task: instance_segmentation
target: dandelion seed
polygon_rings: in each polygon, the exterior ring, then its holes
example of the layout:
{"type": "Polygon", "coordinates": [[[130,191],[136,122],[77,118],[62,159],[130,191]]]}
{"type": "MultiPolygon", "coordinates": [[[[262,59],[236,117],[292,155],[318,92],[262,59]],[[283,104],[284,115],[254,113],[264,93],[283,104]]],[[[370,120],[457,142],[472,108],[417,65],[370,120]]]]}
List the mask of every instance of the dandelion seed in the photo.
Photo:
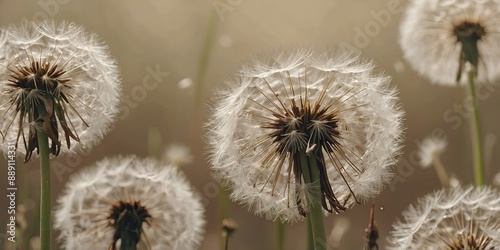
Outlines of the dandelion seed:
{"type": "Polygon", "coordinates": [[[217,103],[208,125],[209,131],[208,137],[211,157],[211,166],[217,177],[228,182],[232,189],[231,198],[245,204],[257,214],[272,220],[279,218],[286,221],[296,221],[307,214],[312,203],[321,203],[326,212],[340,212],[355,203],[378,194],[382,187],[391,177],[391,168],[401,146],[401,119],[403,112],[399,109],[395,90],[389,87],[389,78],[373,73],[373,63],[360,61],[359,56],[350,52],[317,55],[309,50],[298,50],[292,53],[279,53],[272,57],[255,62],[243,68],[237,78],[227,83],[215,99],[217,103]],[[307,154],[317,167],[320,174],[321,200],[311,200],[310,186],[305,182],[299,159],[307,154]]]}
{"type": "Polygon", "coordinates": [[[120,249],[120,245],[136,246],[140,249],[196,249],[199,245],[202,238],[204,221],[203,216],[203,206],[199,198],[176,167],[172,165],[161,164],[151,159],[140,159],[134,156],[125,156],[105,159],[73,176],[66,186],[65,194],[58,201],[59,205],[55,215],[55,228],[61,232],[59,238],[62,242],[65,249],[120,249]]]}
{"type": "Polygon", "coordinates": [[[478,188],[468,187],[464,188],[458,187],[451,189],[443,189],[419,199],[416,205],[411,205],[403,214],[404,220],[396,222],[388,240],[390,245],[389,249],[419,249],[440,250],[447,249],[451,250],[466,249],[489,250],[496,249],[500,244],[500,192],[494,189],[486,187],[478,188]]]}
{"type": "Polygon", "coordinates": [[[461,83],[465,84],[467,77],[461,75],[467,73],[464,67],[467,61],[476,67],[479,82],[485,83],[494,81],[500,77],[500,71],[495,68],[500,62],[500,0],[453,0],[447,1],[425,0],[412,0],[408,6],[400,28],[400,44],[405,58],[416,71],[430,79],[434,83],[451,86],[455,85],[457,77],[462,79],[461,83]]]}
{"type": "Polygon", "coordinates": [[[73,23],[48,21],[40,22],[23,21],[20,25],[14,25],[1,30],[3,43],[0,50],[0,151],[8,152],[8,141],[16,141],[16,145],[21,142],[25,147],[16,147],[19,153],[25,156],[25,162],[30,159],[33,151],[38,150],[37,130],[41,130],[51,139],[50,153],[56,156],[62,151],[68,153],[75,152],[77,147],[89,147],[100,141],[110,128],[112,122],[118,111],[119,96],[121,88],[117,65],[109,55],[106,47],[101,43],[96,35],[85,32],[83,28],[73,23]],[[67,147],[62,147],[63,140],[67,147]],[[72,142],[77,142],[76,148],[72,142]]]}

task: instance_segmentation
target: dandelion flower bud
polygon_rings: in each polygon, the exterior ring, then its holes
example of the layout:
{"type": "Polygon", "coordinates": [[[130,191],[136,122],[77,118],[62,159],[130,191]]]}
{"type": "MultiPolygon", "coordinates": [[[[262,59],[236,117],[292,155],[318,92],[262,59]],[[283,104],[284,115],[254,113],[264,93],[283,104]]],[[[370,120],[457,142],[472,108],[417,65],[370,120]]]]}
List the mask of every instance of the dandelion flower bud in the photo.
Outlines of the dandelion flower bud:
{"type": "Polygon", "coordinates": [[[500,77],[500,71],[496,67],[500,62],[500,0],[451,0],[447,1],[431,0],[412,0],[409,4],[400,27],[400,43],[404,56],[414,69],[435,83],[450,86],[455,86],[457,77],[461,79],[463,85],[466,81],[467,77],[463,74],[467,73],[466,66],[469,63],[477,68],[478,81],[483,83],[494,81],[500,77]]]}
{"type": "Polygon", "coordinates": [[[161,164],[151,159],[141,159],[134,156],[122,156],[100,160],[93,166],[83,170],[73,176],[71,180],[67,183],[64,195],[58,199],[59,206],[55,214],[55,228],[61,232],[59,238],[63,243],[64,249],[120,249],[120,245],[124,244],[138,246],[138,249],[197,249],[202,239],[204,221],[203,217],[204,209],[199,197],[189,185],[176,166],[161,164]]]}
{"type": "Polygon", "coordinates": [[[452,189],[443,189],[419,199],[416,205],[411,205],[403,214],[404,220],[396,222],[388,240],[390,245],[389,249],[427,249],[432,250],[453,249],[472,249],[485,250],[496,249],[500,244],[500,191],[486,187],[479,188],[467,187],[457,187],[452,189]]]}
{"type": "Polygon", "coordinates": [[[38,147],[36,130],[42,130],[51,140],[50,152],[56,156],[61,152],[72,153],[78,147],[89,147],[100,141],[108,131],[115,116],[118,112],[119,95],[121,90],[118,67],[96,35],[87,33],[83,28],[73,23],[63,22],[58,23],[53,21],[33,22],[25,21],[18,25],[14,25],[1,30],[0,43],[4,40],[0,50],[0,151],[7,152],[8,142],[22,143],[23,147],[18,147],[17,151],[25,156],[25,161],[29,160],[32,154],[38,147]]]}
{"type": "Polygon", "coordinates": [[[210,146],[211,166],[218,178],[227,181],[232,190],[231,198],[245,204],[257,214],[272,220],[279,218],[286,221],[294,221],[306,215],[312,203],[321,203],[326,212],[341,212],[356,202],[378,194],[382,187],[391,178],[391,168],[399,151],[402,131],[401,118],[403,114],[397,103],[396,91],[389,87],[389,78],[373,72],[373,63],[359,60],[359,55],[348,52],[342,52],[335,55],[327,53],[318,55],[308,50],[298,50],[291,53],[279,53],[270,58],[255,61],[244,67],[235,79],[228,82],[215,99],[216,103],[209,125],[208,141],[210,146]],[[319,172],[321,191],[321,200],[311,200],[310,189],[304,178],[304,173],[300,167],[302,159],[308,158],[319,172]]]}

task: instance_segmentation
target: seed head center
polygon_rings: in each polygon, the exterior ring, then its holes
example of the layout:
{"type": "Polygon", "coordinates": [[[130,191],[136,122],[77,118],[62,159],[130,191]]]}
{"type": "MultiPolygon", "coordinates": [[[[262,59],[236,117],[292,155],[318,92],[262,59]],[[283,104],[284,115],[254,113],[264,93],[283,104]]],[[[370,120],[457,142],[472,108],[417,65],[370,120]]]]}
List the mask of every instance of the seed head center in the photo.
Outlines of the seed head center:
{"type": "Polygon", "coordinates": [[[458,40],[459,41],[470,40],[477,41],[481,39],[486,33],[485,29],[481,24],[473,22],[466,21],[454,27],[454,33],[458,40]]]}
{"type": "Polygon", "coordinates": [[[124,242],[128,242],[127,244],[137,244],[141,237],[142,227],[143,223],[149,224],[149,220],[151,219],[151,216],[147,209],[138,201],[128,202],[120,201],[114,204],[113,203],[108,219],[115,230],[112,244],[110,245],[111,249],[115,249],[116,242],[120,239],[122,240],[122,244],[125,244],[124,242]]]}

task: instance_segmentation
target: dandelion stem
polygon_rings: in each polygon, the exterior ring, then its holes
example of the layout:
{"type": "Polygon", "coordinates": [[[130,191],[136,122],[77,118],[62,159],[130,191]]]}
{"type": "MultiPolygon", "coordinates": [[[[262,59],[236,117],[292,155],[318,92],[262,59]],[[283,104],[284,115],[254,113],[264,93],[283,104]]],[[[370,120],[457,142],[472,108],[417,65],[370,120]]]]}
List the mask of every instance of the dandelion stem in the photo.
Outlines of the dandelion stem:
{"type": "Polygon", "coordinates": [[[41,249],[50,249],[51,221],[51,193],[50,174],[49,147],[48,136],[44,132],[37,129],[37,136],[39,152],[40,159],[41,175],[41,190],[40,227],[41,249]]]}
{"type": "MultiPolygon", "coordinates": [[[[224,219],[229,217],[228,193],[227,192],[225,183],[220,182],[219,185],[219,190],[220,192],[218,197],[219,215],[219,221],[222,223],[224,219]]],[[[227,239],[224,238],[224,232],[222,232],[219,244],[220,248],[220,249],[224,249],[228,245],[224,243],[227,239]]]]}
{"type": "Polygon", "coordinates": [[[223,231],[222,236],[224,240],[224,248],[222,249],[227,250],[229,249],[229,234],[226,232],[224,232],[223,231]]]}
{"type": "Polygon", "coordinates": [[[277,242],[277,250],[284,250],[284,242],[286,228],[286,224],[280,221],[278,221],[277,224],[277,231],[278,235],[277,242]]]}
{"type": "Polygon", "coordinates": [[[210,53],[212,49],[214,42],[218,24],[218,16],[215,10],[210,13],[210,18],[208,22],[206,33],[205,32],[202,48],[199,59],[195,81],[195,99],[196,109],[197,111],[200,104],[201,104],[202,98],[202,94],[204,78],[208,67],[210,57],[210,53]]]}
{"type": "Polygon", "coordinates": [[[139,241],[139,234],[138,236],[137,232],[134,232],[127,230],[122,230],[121,233],[121,239],[120,250],[135,250],[137,249],[137,245],[139,241]]]}
{"type": "Polygon", "coordinates": [[[314,239],[312,225],[311,218],[309,215],[307,218],[307,234],[308,232],[307,239],[307,249],[310,250],[314,250],[314,239]]]}
{"type": "Polygon", "coordinates": [[[471,131],[471,139],[473,144],[474,164],[474,174],[475,182],[476,186],[480,186],[484,185],[484,168],[483,155],[481,133],[480,124],[479,119],[478,106],[477,100],[475,92],[475,86],[474,79],[475,75],[474,70],[468,71],[468,76],[469,92],[472,104],[472,114],[471,121],[472,123],[470,127],[471,131]]]}
{"type": "MultiPolygon", "coordinates": [[[[324,228],[323,215],[321,203],[321,196],[320,177],[315,157],[308,156],[305,152],[299,153],[301,169],[304,177],[304,181],[306,185],[310,186],[310,192],[311,198],[309,203],[308,203],[310,210],[309,214],[307,216],[310,223],[310,231],[312,231],[312,238],[314,250],[322,250],[326,249],[326,234],[324,228]]],[[[311,247],[311,239],[309,239],[308,242],[309,247],[311,247]]],[[[311,238],[311,232],[307,235],[311,238]]]]}
{"type": "Polygon", "coordinates": [[[450,181],[447,173],[441,161],[439,156],[435,154],[433,154],[432,161],[433,161],[433,165],[435,169],[437,175],[440,181],[442,186],[446,188],[448,188],[452,185],[450,185],[450,181]]]}

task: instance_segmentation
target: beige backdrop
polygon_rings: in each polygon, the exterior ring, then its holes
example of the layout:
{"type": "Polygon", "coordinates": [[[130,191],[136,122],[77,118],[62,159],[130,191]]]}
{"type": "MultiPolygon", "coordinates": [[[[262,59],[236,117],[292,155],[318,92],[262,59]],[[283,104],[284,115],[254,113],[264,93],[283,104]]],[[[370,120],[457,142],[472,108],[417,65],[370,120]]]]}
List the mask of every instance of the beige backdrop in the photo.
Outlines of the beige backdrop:
{"type": "MultiPolygon", "coordinates": [[[[207,226],[201,249],[216,249],[219,233],[216,191],[207,165],[202,127],[207,118],[210,96],[220,83],[234,74],[244,60],[257,53],[299,45],[311,45],[318,49],[333,48],[342,42],[360,48],[366,58],[372,58],[382,70],[393,77],[393,84],[399,88],[402,105],[405,110],[406,144],[401,164],[394,171],[405,180],[385,190],[377,199],[376,220],[380,229],[379,245],[384,249],[385,240],[392,223],[408,205],[419,197],[441,186],[433,169],[423,169],[414,164],[411,157],[416,148],[416,143],[435,129],[442,130],[447,135],[449,146],[443,157],[443,161],[449,171],[464,183],[472,183],[468,129],[466,119],[457,130],[443,119],[443,114],[454,106],[464,104],[457,89],[432,85],[415,73],[403,59],[397,41],[401,9],[387,8],[391,1],[398,5],[398,0],[305,1],[291,0],[170,0],[119,1],[47,0],[34,1],[22,0],[0,0],[0,25],[4,26],[21,20],[46,16],[73,21],[100,35],[118,61],[122,72],[124,94],[131,96],[131,103],[124,103],[124,113],[108,136],[86,156],[81,159],[62,156],[57,161],[76,170],[108,155],[127,154],[148,155],[148,128],[159,128],[163,144],[180,143],[189,146],[193,154],[194,162],[182,168],[192,183],[206,199],[207,226]],[[200,58],[210,26],[215,29],[202,88],[193,85],[180,89],[179,82],[186,77],[195,80],[199,72],[200,58]],[[148,68],[168,73],[154,89],[144,91],[143,78],[148,74],[148,68]]],[[[231,250],[274,249],[276,224],[258,218],[241,206],[233,204],[231,214],[241,227],[231,240],[231,250]]],[[[494,91],[481,102],[481,118],[487,153],[487,180],[490,184],[499,170],[500,151],[496,141],[500,131],[498,115],[500,91],[494,91]]],[[[326,227],[329,232],[337,221],[348,221],[349,226],[338,249],[361,249],[369,214],[369,205],[358,205],[347,212],[327,217],[326,227]]],[[[289,227],[286,236],[286,249],[297,250],[305,248],[305,223],[299,223],[289,227]]],[[[29,187],[28,196],[32,198],[38,196],[38,165],[34,161],[27,165],[18,164],[18,168],[25,167],[29,173],[29,187]]],[[[53,173],[53,201],[55,201],[68,178],[68,172],[57,175],[53,173]]],[[[3,168],[7,164],[1,163],[0,186],[4,197],[6,173],[3,168]]],[[[0,207],[0,223],[5,226],[6,206],[2,197],[0,207]]],[[[38,228],[37,224],[29,222],[28,227],[38,228]]],[[[5,241],[0,230],[0,246],[5,241]]]]}

